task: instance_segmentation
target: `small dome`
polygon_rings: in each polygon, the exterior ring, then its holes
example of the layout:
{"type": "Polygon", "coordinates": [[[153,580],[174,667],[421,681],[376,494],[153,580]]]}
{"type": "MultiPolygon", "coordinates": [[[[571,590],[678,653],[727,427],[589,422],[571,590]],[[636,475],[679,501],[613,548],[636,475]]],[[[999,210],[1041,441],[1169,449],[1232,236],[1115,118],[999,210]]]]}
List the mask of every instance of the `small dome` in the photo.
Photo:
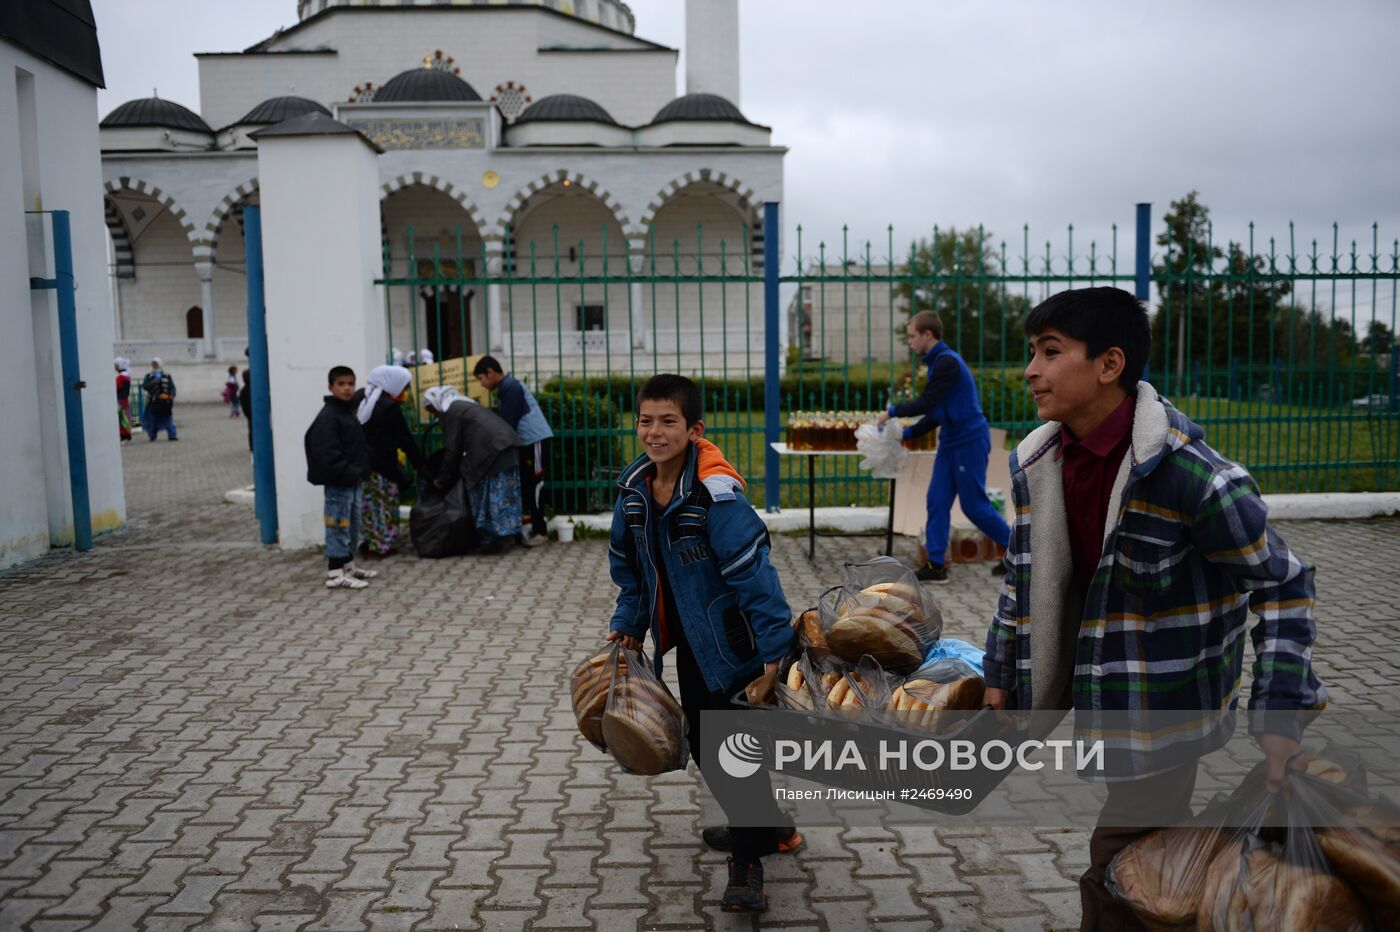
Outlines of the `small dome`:
{"type": "Polygon", "coordinates": [[[242,124],[257,125],[267,125],[276,124],[292,118],[315,112],[330,116],[330,111],[318,102],[298,96],[283,96],[266,100],[254,108],[236,123],[242,124]]]}
{"type": "Polygon", "coordinates": [[[515,125],[536,121],[589,121],[617,125],[615,120],[604,108],[594,101],[580,96],[565,94],[546,96],[527,107],[515,121],[515,125]]]}
{"type": "Polygon", "coordinates": [[[127,101],[113,110],[99,123],[102,128],[161,127],[208,133],[213,132],[199,115],[179,104],[155,97],[127,101]]]}
{"type": "Polygon", "coordinates": [[[400,73],[380,87],[374,95],[374,102],[428,102],[451,101],[481,101],[481,97],[468,83],[457,76],[442,70],[419,67],[400,73]]]}
{"type": "Polygon", "coordinates": [[[679,120],[696,121],[726,121],[744,123],[749,123],[737,106],[725,98],[714,94],[695,93],[682,96],[672,101],[662,108],[652,120],[653,124],[679,120]]]}

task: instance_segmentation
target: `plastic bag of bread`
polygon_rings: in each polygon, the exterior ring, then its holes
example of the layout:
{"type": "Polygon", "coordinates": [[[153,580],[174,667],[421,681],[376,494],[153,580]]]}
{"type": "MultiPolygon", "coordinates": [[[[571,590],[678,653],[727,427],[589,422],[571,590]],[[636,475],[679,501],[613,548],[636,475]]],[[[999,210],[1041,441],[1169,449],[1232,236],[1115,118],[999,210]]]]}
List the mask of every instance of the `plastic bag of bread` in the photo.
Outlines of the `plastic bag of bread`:
{"type": "Polygon", "coordinates": [[[959,659],[945,658],[923,664],[906,678],[892,693],[888,707],[896,723],[911,730],[940,734],[946,733],[967,717],[967,713],[982,708],[985,689],[983,678],[972,666],[959,659]]]}
{"type": "Polygon", "coordinates": [[[928,649],[937,641],[942,629],[941,615],[910,570],[892,558],[880,557],[866,563],[845,565],[845,585],[824,595],[819,604],[820,623],[827,649],[835,656],[849,663],[857,663],[862,656],[870,655],[886,670],[902,674],[910,673],[921,664],[928,649]]]}
{"type": "Polygon", "coordinates": [[[1332,872],[1318,850],[1306,851],[1305,845],[1296,843],[1291,830],[1284,846],[1267,844],[1255,835],[1227,843],[1207,868],[1202,898],[1197,914],[1197,929],[1203,932],[1254,932],[1267,929],[1282,932],[1370,932],[1373,926],[1366,908],[1348,883],[1332,872]]]}
{"type": "Polygon", "coordinates": [[[1316,847],[1332,872],[1350,885],[1366,906],[1377,928],[1400,928],[1400,809],[1383,798],[1372,798],[1343,784],[1322,782],[1315,779],[1292,778],[1288,803],[1290,843],[1306,844],[1308,834],[1315,835],[1316,847]],[[1293,835],[1301,831],[1302,836],[1294,843],[1293,835]]]}
{"type": "Polygon", "coordinates": [[[822,673],[804,654],[795,659],[783,673],[775,687],[776,702],[779,708],[796,711],[819,712],[826,711],[826,695],[840,678],[840,674],[833,672],[822,673]]]}
{"type": "Polygon", "coordinates": [[[605,708],[601,722],[601,734],[606,748],[627,772],[645,775],[653,775],[684,768],[688,758],[685,720],[679,704],[662,681],[656,676],[644,653],[619,648],[620,660],[612,666],[605,708]]]}
{"type": "Polygon", "coordinates": [[[614,667],[621,665],[624,675],[626,660],[620,655],[621,645],[613,645],[576,665],[571,676],[572,706],[580,732],[592,745],[600,750],[607,750],[602,733],[602,722],[614,667]]]}
{"type": "MultiPolygon", "coordinates": [[[[798,643],[810,660],[814,663],[820,664],[827,660],[831,655],[822,623],[822,614],[819,601],[818,605],[803,612],[793,621],[798,643]]],[[[828,590],[821,598],[834,600],[842,587],[838,586],[828,590]]]]}

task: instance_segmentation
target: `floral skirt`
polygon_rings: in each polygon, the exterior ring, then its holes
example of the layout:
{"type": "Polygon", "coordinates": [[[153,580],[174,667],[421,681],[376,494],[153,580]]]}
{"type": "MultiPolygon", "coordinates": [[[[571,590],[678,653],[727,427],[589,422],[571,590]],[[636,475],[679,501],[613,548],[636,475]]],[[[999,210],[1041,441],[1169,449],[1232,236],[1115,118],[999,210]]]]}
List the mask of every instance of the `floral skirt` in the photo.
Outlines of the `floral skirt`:
{"type": "Polygon", "coordinates": [[[513,467],[495,474],[468,491],[472,513],[477,529],[480,533],[506,537],[518,536],[522,529],[522,500],[520,476],[518,467],[513,467]]]}
{"type": "Polygon", "coordinates": [[[384,555],[399,545],[399,490],[397,484],[378,473],[372,473],[363,484],[363,497],[361,531],[361,539],[371,553],[384,555]]]}
{"type": "Polygon", "coordinates": [[[121,440],[132,440],[132,435],[129,403],[121,402],[118,406],[118,420],[119,436],[121,440]]]}

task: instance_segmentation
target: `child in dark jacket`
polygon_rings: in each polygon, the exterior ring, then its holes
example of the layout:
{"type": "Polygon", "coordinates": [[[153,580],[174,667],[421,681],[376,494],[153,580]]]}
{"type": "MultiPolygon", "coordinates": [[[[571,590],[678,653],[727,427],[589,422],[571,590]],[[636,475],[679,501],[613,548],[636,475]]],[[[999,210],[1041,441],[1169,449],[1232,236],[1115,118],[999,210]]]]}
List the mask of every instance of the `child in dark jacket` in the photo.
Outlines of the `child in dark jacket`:
{"type": "MultiPolygon", "coordinates": [[[[742,493],[744,482],[715,446],[700,438],[704,430],[701,393],[695,383],[679,375],[657,375],[644,385],[638,395],[636,431],[645,452],[623,473],[610,536],[611,575],[620,590],[607,638],[635,651],[650,631],[659,675],[662,655],[674,648],[681,703],[687,723],[690,750],[715,797],[727,811],[736,794],[754,795],[754,786],[734,786],[713,754],[705,756],[700,734],[702,711],[736,709],[731,699],[743,687],[764,673],[774,673],[793,643],[790,612],[776,572],[768,558],[769,538],[764,524],[742,493]]],[[[761,859],[765,855],[795,849],[802,842],[795,830],[778,828],[784,820],[769,791],[765,796],[772,808],[771,828],[706,829],[706,841],[718,848],[733,848],[722,908],[735,912],[758,912],[768,908],[761,859]]]]}
{"type": "Polygon", "coordinates": [[[355,374],[349,367],[337,366],[328,371],[329,393],[324,399],[324,405],[305,434],[304,443],[308,467],[307,479],[311,484],[324,486],[324,511],[325,543],[328,562],[326,588],[362,589],[378,572],[354,566],[353,555],[358,545],[362,500],[361,483],[370,472],[368,446],[352,400],[355,393],[355,374]]]}

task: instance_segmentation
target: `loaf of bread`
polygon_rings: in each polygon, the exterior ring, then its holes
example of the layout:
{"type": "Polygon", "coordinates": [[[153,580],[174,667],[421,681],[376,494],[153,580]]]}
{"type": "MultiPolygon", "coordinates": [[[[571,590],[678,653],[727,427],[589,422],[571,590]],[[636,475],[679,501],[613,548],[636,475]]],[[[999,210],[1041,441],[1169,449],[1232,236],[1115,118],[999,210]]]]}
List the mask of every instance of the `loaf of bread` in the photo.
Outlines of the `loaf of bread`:
{"type": "Polygon", "coordinates": [[[895,718],[907,727],[937,734],[947,732],[960,718],[959,713],[981,708],[984,691],[984,682],[981,677],[963,677],[948,683],[937,683],[925,680],[911,680],[896,688],[891,695],[887,708],[896,713],[895,718]]]}
{"type": "Polygon", "coordinates": [[[816,609],[812,609],[802,613],[798,620],[798,629],[802,641],[810,647],[820,651],[828,651],[829,647],[820,620],[820,612],[816,609]]]}
{"type": "Polygon", "coordinates": [[[1152,832],[1135,841],[1119,852],[1110,865],[1107,879],[1116,893],[1149,927],[1169,928],[1189,925],[1196,920],[1207,869],[1229,840],[1226,834],[1215,828],[1164,828],[1152,832]]]}
{"type": "Polygon", "coordinates": [[[678,768],[683,760],[682,743],[684,739],[681,708],[663,684],[648,677],[631,676],[618,679],[611,699],[602,717],[601,732],[607,748],[617,761],[632,772],[647,775],[663,773],[678,768]]]}
{"type": "Polygon", "coordinates": [[[832,653],[851,663],[857,663],[863,655],[869,655],[885,669],[901,673],[910,673],[922,663],[925,646],[917,630],[902,618],[881,608],[863,608],[838,618],[826,633],[826,639],[832,653]]]}
{"type": "Polygon", "coordinates": [[[1400,851],[1386,844],[1373,833],[1363,828],[1324,827],[1317,830],[1318,842],[1333,871],[1350,884],[1375,914],[1394,918],[1400,925],[1400,851]]]}
{"type": "MultiPolygon", "coordinates": [[[[580,663],[574,670],[571,677],[572,706],[580,732],[593,744],[601,749],[605,747],[601,728],[611,675],[611,668],[608,663],[613,651],[608,649],[580,663]]],[[[625,676],[626,670],[626,655],[619,654],[617,659],[619,674],[625,676]]]]}
{"type": "Polygon", "coordinates": [[[1268,848],[1258,846],[1241,855],[1240,843],[1229,843],[1208,867],[1204,893],[1197,914],[1197,929],[1212,932],[1258,932],[1265,929],[1280,932],[1366,932],[1371,926],[1366,910],[1350,887],[1338,877],[1307,867],[1289,864],[1268,848]]]}

